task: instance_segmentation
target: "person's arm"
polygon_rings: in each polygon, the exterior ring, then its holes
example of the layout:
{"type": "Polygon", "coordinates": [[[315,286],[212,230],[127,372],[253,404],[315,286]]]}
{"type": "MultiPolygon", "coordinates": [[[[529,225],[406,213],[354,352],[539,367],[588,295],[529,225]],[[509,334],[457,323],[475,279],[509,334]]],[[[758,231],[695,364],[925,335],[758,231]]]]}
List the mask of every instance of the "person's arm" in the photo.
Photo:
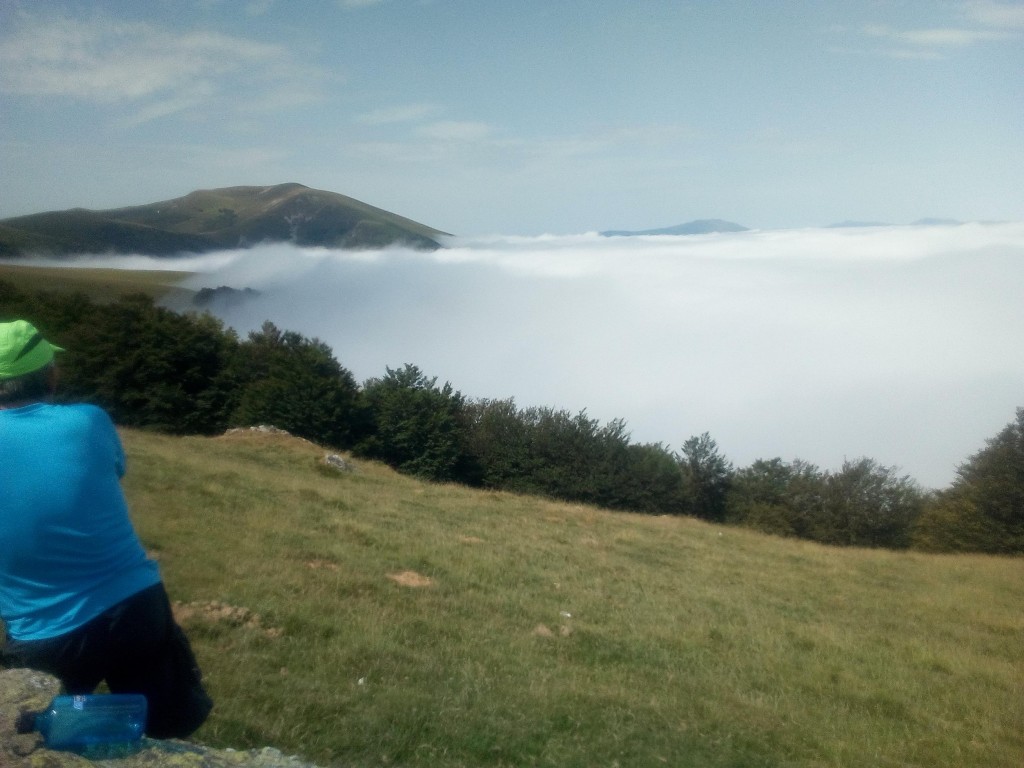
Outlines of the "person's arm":
{"type": "Polygon", "coordinates": [[[123,478],[126,472],[126,458],[120,438],[112,421],[107,413],[103,409],[95,407],[96,416],[94,420],[97,426],[98,438],[105,446],[104,450],[109,452],[117,478],[123,478]]]}

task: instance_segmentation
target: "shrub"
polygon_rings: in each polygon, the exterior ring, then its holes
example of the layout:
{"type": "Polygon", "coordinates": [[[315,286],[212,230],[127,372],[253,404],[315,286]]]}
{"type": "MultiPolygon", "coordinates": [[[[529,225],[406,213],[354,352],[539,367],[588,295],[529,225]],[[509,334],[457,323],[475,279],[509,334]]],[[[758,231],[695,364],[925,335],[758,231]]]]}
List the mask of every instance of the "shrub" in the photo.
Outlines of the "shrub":
{"type": "Polygon", "coordinates": [[[246,341],[239,345],[226,376],[234,385],[235,400],[230,419],[231,424],[241,426],[269,424],[305,438],[341,448],[349,447],[365,430],[365,417],[359,401],[359,393],[352,374],[336,361],[329,346],[316,339],[309,339],[295,332],[281,331],[272,323],[266,321],[260,331],[251,333],[246,341]]]}
{"type": "Polygon", "coordinates": [[[366,457],[381,460],[401,471],[431,480],[472,482],[478,474],[471,465],[467,442],[467,413],[464,398],[448,382],[439,388],[436,377],[430,379],[416,366],[407,364],[401,369],[387,368],[385,377],[370,380],[364,385],[363,400],[372,420],[369,435],[357,445],[357,452],[366,457]]]}
{"type": "Polygon", "coordinates": [[[918,548],[945,551],[974,551],[998,554],[1019,554],[1024,552],[1024,408],[1017,408],[1016,418],[987,443],[986,447],[972,456],[958,468],[956,480],[948,491],[940,495],[936,503],[927,510],[915,528],[914,543],[918,548]]]}

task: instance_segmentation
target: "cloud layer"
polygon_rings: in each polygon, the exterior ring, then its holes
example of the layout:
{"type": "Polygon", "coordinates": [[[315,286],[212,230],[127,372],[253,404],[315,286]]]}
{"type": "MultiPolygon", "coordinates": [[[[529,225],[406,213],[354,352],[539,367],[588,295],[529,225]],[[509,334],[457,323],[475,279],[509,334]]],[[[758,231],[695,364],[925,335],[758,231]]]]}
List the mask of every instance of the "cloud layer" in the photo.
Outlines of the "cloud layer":
{"type": "Polygon", "coordinates": [[[251,287],[263,292],[258,299],[214,307],[215,312],[243,333],[266,321],[324,340],[360,381],[411,362],[471,397],[514,397],[520,406],[545,405],[588,413],[602,421],[623,417],[637,442],[663,442],[677,449],[688,436],[708,430],[732,460],[743,467],[758,458],[803,458],[830,469],[862,454],[898,467],[928,486],[948,485],[956,466],[1013,418],[1015,408],[1024,404],[1024,304],[1018,298],[1024,279],[1024,224],[771,231],[692,237],[603,238],[598,236],[464,239],[435,254],[408,251],[338,252],[274,246],[172,262],[135,261],[115,263],[201,270],[192,285],[251,287]]]}

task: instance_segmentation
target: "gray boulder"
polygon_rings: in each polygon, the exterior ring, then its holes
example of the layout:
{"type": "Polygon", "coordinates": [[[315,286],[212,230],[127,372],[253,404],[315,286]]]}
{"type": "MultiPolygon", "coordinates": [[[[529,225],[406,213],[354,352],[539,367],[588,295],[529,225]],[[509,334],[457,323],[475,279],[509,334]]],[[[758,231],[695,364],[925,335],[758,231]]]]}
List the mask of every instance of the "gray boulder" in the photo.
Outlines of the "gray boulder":
{"type": "Polygon", "coordinates": [[[180,740],[159,740],[144,738],[138,745],[113,749],[84,756],[69,752],[49,750],[44,747],[38,734],[16,734],[16,721],[21,710],[42,710],[59,691],[59,682],[51,676],[25,669],[0,670],[0,768],[317,768],[312,764],[274,749],[248,750],[214,749],[180,740]]]}

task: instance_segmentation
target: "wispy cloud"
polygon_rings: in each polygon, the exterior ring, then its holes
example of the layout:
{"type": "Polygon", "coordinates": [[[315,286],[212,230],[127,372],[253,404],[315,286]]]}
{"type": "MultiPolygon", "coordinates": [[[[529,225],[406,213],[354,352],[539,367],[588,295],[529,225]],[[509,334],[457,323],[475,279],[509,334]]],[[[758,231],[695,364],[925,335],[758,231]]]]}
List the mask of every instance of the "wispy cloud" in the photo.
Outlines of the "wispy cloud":
{"type": "Polygon", "coordinates": [[[907,30],[899,30],[883,25],[868,25],[862,30],[865,35],[919,48],[928,49],[956,48],[969,46],[978,43],[1006,39],[1010,34],[998,30],[954,28],[934,28],[907,30]]]}
{"type": "Polygon", "coordinates": [[[434,104],[418,103],[379,108],[360,115],[356,117],[356,122],[367,125],[380,125],[417,122],[437,113],[441,108],[434,104]]]}
{"type": "Polygon", "coordinates": [[[197,82],[190,90],[181,90],[165,98],[155,100],[135,110],[123,123],[129,126],[135,126],[166,117],[198,108],[205,102],[214,95],[214,89],[209,82],[197,82]]]}
{"type": "Polygon", "coordinates": [[[1011,3],[993,2],[989,0],[976,0],[967,4],[965,10],[968,17],[981,24],[992,27],[1009,30],[1024,31],[1024,3],[1011,3]]]}
{"type": "Polygon", "coordinates": [[[903,59],[942,59],[956,51],[984,44],[1001,42],[1019,37],[1024,29],[1024,4],[993,2],[989,0],[975,0],[959,5],[959,16],[952,25],[909,28],[899,28],[886,24],[867,24],[855,29],[838,27],[833,31],[853,36],[860,41],[852,45],[834,46],[832,51],[842,53],[852,53],[903,59]],[[875,43],[870,47],[865,47],[865,43],[875,43]]]}
{"type": "Polygon", "coordinates": [[[299,67],[284,47],[208,31],[175,32],[146,23],[98,18],[40,17],[25,14],[15,18],[15,22],[0,38],[0,92],[15,95],[65,98],[104,104],[122,104],[136,108],[131,122],[142,122],[208,104],[215,100],[256,90],[271,99],[278,90],[294,92],[293,84],[302,84],[301,92],[310,95],[311,73],[299,67]]]}

